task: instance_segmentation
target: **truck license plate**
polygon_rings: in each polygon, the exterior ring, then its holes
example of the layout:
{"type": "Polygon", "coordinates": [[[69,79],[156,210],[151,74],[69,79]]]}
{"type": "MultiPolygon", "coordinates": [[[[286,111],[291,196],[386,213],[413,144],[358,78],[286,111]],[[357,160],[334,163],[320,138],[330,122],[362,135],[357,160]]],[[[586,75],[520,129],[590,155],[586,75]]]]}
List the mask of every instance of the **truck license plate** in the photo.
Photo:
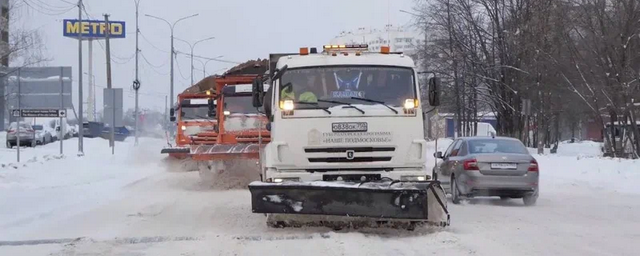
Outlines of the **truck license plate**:
{"type": "Polygon", "coordinates": [[[332,131],[335,132],[366,132],[368,129],[368,124],[365,122],[342,122],[338,123],[332,123],[332,131]]]}
{"type": "Polygon", "coordinates": [[[492,163],[491,166],[492,169],[517,169],[517,164],[515,163],[492,163]]]}

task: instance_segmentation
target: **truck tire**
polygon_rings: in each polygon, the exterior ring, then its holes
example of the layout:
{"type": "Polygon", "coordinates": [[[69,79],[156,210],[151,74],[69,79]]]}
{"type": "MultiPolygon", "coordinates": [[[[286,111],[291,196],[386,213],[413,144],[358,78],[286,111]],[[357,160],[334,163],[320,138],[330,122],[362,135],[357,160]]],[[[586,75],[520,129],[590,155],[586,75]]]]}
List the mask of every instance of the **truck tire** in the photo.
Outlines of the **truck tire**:
{"type": "Polygon", "coordinates": [[[31,143],[30,147],[31,147],[35,148],[37,144],[37,141],[36,140],[32,140],[31,143]]]}
{"type": "Polygon", "coordinates": [[[10,149],[14,146],[10,143],[12,142],[7,141],[6,143],[6,147],[10,149]]]}

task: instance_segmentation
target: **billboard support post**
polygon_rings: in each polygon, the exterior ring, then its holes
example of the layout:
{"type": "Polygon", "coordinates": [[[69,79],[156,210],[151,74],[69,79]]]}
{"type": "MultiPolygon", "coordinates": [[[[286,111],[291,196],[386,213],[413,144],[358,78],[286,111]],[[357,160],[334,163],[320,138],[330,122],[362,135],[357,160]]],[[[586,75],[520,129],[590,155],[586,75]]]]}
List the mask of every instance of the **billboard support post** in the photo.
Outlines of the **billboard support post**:
{"type": "MultiPolygon", "coordinates": [[[[61,90],[60,88],[61,105],[61,109],[65,109],[64,102],[64,83],[63,79],[64,69],[63,67],[60,67],[60,82],[61,90]]],[[[59,124],[60,132],[58,136],[60,141],[60,147],[59,151],[61,156],[63,153],[63,143],[64,137],[62,133],[63,129],[63,118],[61,115],[59,118],[60,126],[59,124]]]]}
{"type": "MultiPolygon", "coordinates": [[[[78,33],[79,62],[78,79],[78,95],[79,99],[78,112],[79,112],[78,117],[79,132],[78,130],[78,151],[77,156],[84,156],[83,147],[83,122],[84,124],[83,117],[83,74],[82,67],[83,69],[82,56],[82,33],[78,33]]],[[[79,20],[80,27],[82,30],[82,11],[83,5],[82,0],[78,0],[78,6],[79,20]]]]}
{"type": "MultiPolygon", "coordinates": [[[[16,138],[17,156],[17,161],[19,164],[20,160],[20,118],[22,117],[18,117],[16,123],[17,121],[16,134],[16,138]]],[[[18,69],[18,93],[17,98],[18,104],[17,104],[19,112],[21,108],[20,101],[21,103],[20,97],[21,99],[21,76],[20,69],[18,69]]]]}

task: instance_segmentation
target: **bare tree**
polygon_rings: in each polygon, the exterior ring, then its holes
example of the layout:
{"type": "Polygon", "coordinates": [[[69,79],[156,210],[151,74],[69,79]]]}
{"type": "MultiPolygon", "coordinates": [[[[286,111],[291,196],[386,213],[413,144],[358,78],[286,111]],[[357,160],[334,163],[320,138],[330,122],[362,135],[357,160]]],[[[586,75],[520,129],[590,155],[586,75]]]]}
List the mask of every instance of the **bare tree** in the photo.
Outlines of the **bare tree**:
{"type": "MultiPolygon", "coordinates": [[[[430,56],[430,61],[444,79],[445,87],[452,93],[444,94],[444,107],[456,115],[458,134],[474,134],[474,123],[478,121],[478,112],[487,109],[495,113],[498,120],[498,129],[502,134],[529,140],[529,130],[533,131],[532,144],[547,145],[558,142],[562,137],[561,124],[567,124],[575,137],[576,123],[588,117],[597,120],[602,127],[607,127],[606,115],[629,124],[635,121],[639,114],[632,109],[640,94],[640,1],[633,0],[416,0],[415,11],[422,14],[422,20],[426,20],[431,39],[421,56],[430,56]],[[524,98],[532,101],[531,119],[521,113],[524,98]],[[569,119],[574,122],[562,121],[569,119]]],[[[636,150],[640,148],[636,126],[629,125],[628,134],[635,135],[625,137],[636,150]]],[[[604,138],[614,155],[618,156],[615,133],[608,133],[604,138]]],[[[612,119],[608,122],[611,130],[618,129],[612,119]]]]}

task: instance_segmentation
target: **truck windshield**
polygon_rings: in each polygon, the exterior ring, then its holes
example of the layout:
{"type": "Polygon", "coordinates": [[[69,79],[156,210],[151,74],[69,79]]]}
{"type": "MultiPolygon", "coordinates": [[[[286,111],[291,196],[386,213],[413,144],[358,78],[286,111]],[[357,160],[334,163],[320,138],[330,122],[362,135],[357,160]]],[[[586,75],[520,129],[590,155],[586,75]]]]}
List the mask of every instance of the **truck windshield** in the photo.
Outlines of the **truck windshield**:
{"type": "MultiPolygon", "coordinates": [[[[383,102],[390,106],[399,107],[407,99],[416,99],[416,93],[413,70],[409,68],[380,66],[334,66],[332,67],[317,67],[289,69],[282,77],[280,81],[280,99],[284,100],[289,99],[299,102],[316,102],[320,99],[346,102],[354,104],[374,105],[377,103],[355,100],[351,97],[364,98],[383,102]]],[[[317,102],[323,107],[331,107],[336,105],[324,102],[317,102]]],[[[295,108],[318,107],[307,105],[299,105],[295,108]]]]}
{"type": "Polygon", "coordinates": [[[188,120],[207,119],[212,119],[214,118],[208,116],[208,106],[206,105],[202,105],[200,106],[196,106],[182,107],[181,110],[181,120],[188,120]]]}
{"type": "Polygon", "coordinates": [[[232,114],[236,113],[249,114],[258,114],[257,110],[252,104],[252,98],[249,94],[249,96],[239,96],[225,97],[224,100],[225,107],[225,111],[229,111],[232,114]]]}

